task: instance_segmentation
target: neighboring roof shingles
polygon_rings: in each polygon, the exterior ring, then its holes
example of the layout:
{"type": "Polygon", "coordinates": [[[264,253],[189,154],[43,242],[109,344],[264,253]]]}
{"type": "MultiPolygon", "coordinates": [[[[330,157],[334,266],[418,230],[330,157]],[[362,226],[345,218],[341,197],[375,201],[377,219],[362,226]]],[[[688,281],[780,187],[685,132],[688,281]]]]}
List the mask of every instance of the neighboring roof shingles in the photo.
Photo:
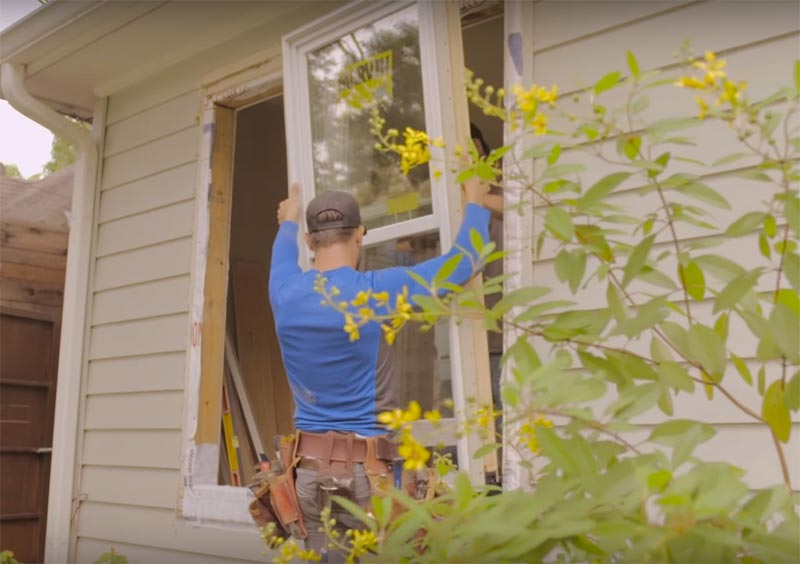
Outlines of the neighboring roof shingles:
{"type": "Polygon", "coordinates": [[[20,179],[0,176],[0,222],[30,225],[53,231],[69,231],[68,214],[70,210],[73,187],[74,167],[69,166],[38,181],[32,182],[20,179]]]}

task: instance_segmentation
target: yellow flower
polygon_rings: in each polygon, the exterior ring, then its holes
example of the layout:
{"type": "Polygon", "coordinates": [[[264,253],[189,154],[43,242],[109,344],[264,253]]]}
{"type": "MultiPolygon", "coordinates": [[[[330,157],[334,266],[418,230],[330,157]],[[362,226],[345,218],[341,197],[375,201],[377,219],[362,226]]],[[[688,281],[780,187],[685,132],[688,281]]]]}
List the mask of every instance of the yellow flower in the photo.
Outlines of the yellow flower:
{"type": "Polygon", "coordinates": [[[717,59],[716,54],[710,51],[707,51],[704,56],[704,60],[700,60],[693,62],[693,66],[698,69],[705,72],[704,82],[710,86],[713,86],[716,82],[717,79],[725,78],[726,74],[724,70],[723,70],[726,64],[726,60],[717,59]]]}
{"type": "Polygon", "coordinates": [[[384,332],[385,339],[387,344],[391,346],[394,342],[396,338],[397,332],[394,328],[389,325],[383,324],[381,326],[384,332]]]}
{"type": "Polygon", "coordinates": [[[354,564],[361,557],[370,552],[375,552],[377,549],[378,538],[374,532],[367,530],[356,530],[352,529],[347,531],[346,535],[351,538],[351,544],[350,551],[347,557],[347,564],[354,564]]]}
{"type": "Polygon", "coordinates": [[[424,412],[424,419],[435,424],[439,423],[442,417],[439,410],[432,410],[424,412]]]}
{"type": "Polygon", "coordinates": [[[430,144],[436,147],[445,147],[445,145],[444,141],[441,137],[437,137],[430,142],[430,144]]]}
{"type": "Polygon", "coordinates": [[[360,336],[359,331],[359,325],[355,323],[353,318],[349,313],[345,317],[344,331],[348,333],[350,337],[350,342],[353,342],[359,339],[360,336]]]}
{"type": "Polygon", "coordinates": [[[383,306],[387,304],[389,299],[389,294],[385,291],[381,292],[377,292],[371,295],[374,301],[376,306],[383,306]]]}
{"type": "Polygon", "coordinates": [[[543,417],[538,417],[534,420],[529,420],[522,424],[519,431],[521,439],[525,445],[533,454],[537,454],[539,451],[539,445],[536,433],[536,429],[541,427],[552,428],[553,425],[551,420],[543,417]]]}
{"type": "Polygon", "coordinates": [[[437,179],[441,178],[442,174],[442,171],[439,169],[435,169],[434,172],[434,178],[437,179]]]}
{"type": "Polygon", "coordinates": [[[723,84],[723,92],[717,102],[718,105],[723,102],[727,102],[735,106],[742,98],[742,92],[747,86],[747,82],[740,82],[737,84],[726,79],[723,84]]]}
{"type": "Polygon", "coordinates": [[[707,103],[704,99],[699,96],[696,96],[695,99],[699,109],[698,117],[701,119],[705,118],[707,115],[709,107],[707,103]]]}
{"type": "Polygon", "coordinates": [[[404,469],[411,470],[419,470],[424,468],[430,456],[429,450],[423,445],[417,441],[409,431],[405,431],[401,436],[398,448],[398,453],[404,460],[404,469]]]}
{"type": "Polygon", "coordinates": [[[359,291],[357,294],[355,299],[350,302],[353,307],[358,307],[362,305],[366,304],[370,297],[371,291],[359,291]]]}
{"type": "Polygon", "coordinates": [[[674,83],[675,86],[686,88],[697,89],[706,89],[706,84],[698,79],[694,77],[683,77],[674,83]]]}
{"type": "Polygon", "coordinates": [[[547,131],[547,116],[538,111],[535,115],[531,123],[535,133],[538,134],[545,134],[547,131]]]}
{"type": "Polygon", "coordinates": [[[371,319],[374,315],[375,312],[371,309],[373,308],[365,307],[359,309],[358,313],[362,320],[363,321],[367,321],[371,319]]]}

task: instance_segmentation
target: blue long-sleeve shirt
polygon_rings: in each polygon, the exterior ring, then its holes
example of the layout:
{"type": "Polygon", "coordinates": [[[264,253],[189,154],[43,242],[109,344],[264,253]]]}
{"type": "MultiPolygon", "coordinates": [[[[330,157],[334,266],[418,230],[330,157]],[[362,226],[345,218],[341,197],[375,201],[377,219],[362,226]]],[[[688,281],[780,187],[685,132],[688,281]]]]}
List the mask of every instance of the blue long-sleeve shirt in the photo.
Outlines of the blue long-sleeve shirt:
{"type": "MultiPolygon", "coordinates": [[[[386,432],[376,418],[376,376],[379,343],[383,333],[378,323],[370,322],[359,328],[360,338],[351,344],[348,334],[343,330],[344,320],[342,313],[321,303],[322,297],[313,287],[320,272],[316,270],[302,271],[298,265],[297,222],[286,221],[281,224],[273,246],[269,285],[269,294],[284,364],[295,401],[295,425],[297,429],[312,432],[339,431],[371,436],[386,432]]],[[[411,267],[397,267],[365,272],[345,267],[323,272],[329,288],[334,286],[342,293],[335,299],[351,301],[360,291],[389,292],[391,300],[407,286],[410,299],[415,295],[430,293],[408,273],[412,272],[430,282],[446,261],[456,254],[465,255],[447,280],[457,284],[465,283],[472,274],[477,254],[470,240],[470,232],[476,229],[484,242],[488,241],[489,210],[475,204],[467,204],[464,218],[453,248],[447,253],[411,267]]]]}

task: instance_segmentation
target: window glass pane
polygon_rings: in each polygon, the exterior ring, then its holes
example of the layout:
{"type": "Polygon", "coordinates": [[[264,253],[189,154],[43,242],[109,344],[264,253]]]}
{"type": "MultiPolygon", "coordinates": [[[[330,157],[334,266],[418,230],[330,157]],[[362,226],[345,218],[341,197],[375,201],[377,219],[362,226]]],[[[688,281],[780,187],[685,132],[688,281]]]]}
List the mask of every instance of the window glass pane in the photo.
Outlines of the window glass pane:
{"type": "Polygon", "coordinates": [[[406,176],[400,171],[397,156],[377,150],[369,122],[370,108],[377,105],[387,121],[386,128],[407,126],[424,131],[425,124],[418,29],[416,7],[411,6],[341,38],[308,54],[309,89],[313,160],[316,191],[341,190],[353,193],[360,203],[364,222],[368,229],[432,214],[428,165],[415,168],[406,176]]]}
{"type": "MultiPolygon", "coordinates": [[[[449,323],[444,319],[427,332],[421,332],[418,324],[408,324],[398,335],[394,344],[390,347],[383,343],[379,361],[379,377],[391,378],[395,406],[405,406],[412,400],[418,401],[424,409],[440,408],[443,400],[452,399],[449,341],[449,323]]],[[[364,250],[361,262],[361,269],[372,270],[396,266],[411,266],[440,254],[439,234],[428,234],[394,240],[372,246],[364,250]]],[[[447,410],[443,410],[443,415],[448,416],[447,410]]]]}

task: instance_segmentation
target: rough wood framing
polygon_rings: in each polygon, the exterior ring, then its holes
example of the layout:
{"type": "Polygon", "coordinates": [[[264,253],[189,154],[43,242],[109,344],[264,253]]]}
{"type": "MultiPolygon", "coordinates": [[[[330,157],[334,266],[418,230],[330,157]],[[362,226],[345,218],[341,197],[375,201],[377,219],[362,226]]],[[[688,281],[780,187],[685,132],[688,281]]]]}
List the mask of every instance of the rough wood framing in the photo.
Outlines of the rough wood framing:
{"type": "MultiPolygon", "coordinates": [[[[449,42],[450,72],[453,93],[452,108],[455,120],[456,137],[462,144],[470,135],[470,125],[468,105],[464,88],[465,75],[464,71],[465,67],[460,12],[458,3],[447,2],[448,15],[447,20],[449,42]]],[[[468,321],[469,341],[468,345],[473,352],[477,398],[479,405],[493,406],[487,335],[483,322],[479,318],[468,321]]],[[[484,472],[497,474],[498,468],[497,451],[493,451],[484,457],[483,462],[484,472]]],[[[475,290],[479,300],[483,302],[480,290],[483,278],[479,272],[469,283],[469,288],[475,290]]]]}
{"type": "Polygon", "coordinates": [[[218,444],[219,440],[221,409],[221,393],[224,370],[224,345],[228,276],[230,220],[230,210],[232,199],[232,176],[235,111],[219,107],[215,111],[215,127],[211,158],[211,192],[209,198],[209,235],[205,281],[201,352],[200,400],[197,431],[195,439],[198,444],[205,443],[218,444]]]}

